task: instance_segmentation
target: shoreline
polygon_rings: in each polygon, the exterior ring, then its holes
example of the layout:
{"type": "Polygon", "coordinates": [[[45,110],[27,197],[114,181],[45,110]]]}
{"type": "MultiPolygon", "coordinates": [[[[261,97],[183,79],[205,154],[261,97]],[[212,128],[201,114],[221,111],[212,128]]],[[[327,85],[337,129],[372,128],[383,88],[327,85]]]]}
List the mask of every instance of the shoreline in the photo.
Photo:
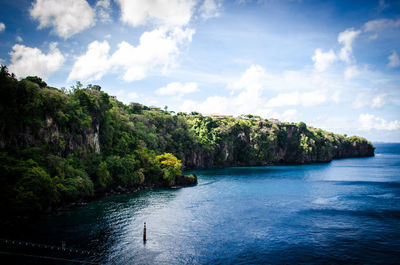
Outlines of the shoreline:
{"type": "MultiPolygon", "coordinates": [[[[152,184],[153,185],[142,185],[135,188],[124,188],[120,187],[109,191],[105,191],[96,193],[93,197],[87,198],[82,198],[76,202],[71,202],[67,204],[49,209],[42,212],[24,216],[22,215],[16,215],[12,216],[12,220],[28,220],[37,219],[41,217],[47,216],[51,216],[60,215],[61,213],[83,207],[92,202],[99,201],[102,199],[118,195],[129,194],[133,194],[142,191],[165,188],[166,189],[178,189],[192,186],[197,184],[197,176],[196,179],[196,184],[178,185],[165,186],[152,184]]],[[[236,168],[245,167],[258,167],[281,166],[295,166],[315,164],[326,164],[331,162],[334,160],[361,158],[375,157],[375,151],[373,155],[363,156],[344,157],[334,158],[328,161],[320,161],[297,163],[287,163],[283,162],[273,163],[269,162],[265,164],[232,165],[222,165],[218,166],[208,167],[200,168],[202,167],[184,169],[183,172],[186,173],[190,173],[197,170],[220,169],[230,167],[236,168]]],[[[11,219],[5,218],[0,218],[0,223],[3,224],[8,221],[11,221],[11,219]]]]}

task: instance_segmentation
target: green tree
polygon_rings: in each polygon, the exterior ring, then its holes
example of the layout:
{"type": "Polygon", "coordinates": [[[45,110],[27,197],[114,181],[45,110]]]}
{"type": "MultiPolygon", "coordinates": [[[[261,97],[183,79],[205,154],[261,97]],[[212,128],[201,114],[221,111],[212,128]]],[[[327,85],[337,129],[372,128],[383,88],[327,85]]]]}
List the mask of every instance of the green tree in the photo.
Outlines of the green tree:
{"type": "Polygon", "coordinates": [[[156,156],[156,160],[160,165],[161,168],[163,172],[163,178],[169,185],[177,176],[181,176],[182,174],[181,168],[182,166],[181,160],[177,159],[173,154],[169,153],[164,153],[164,154],[156,156]]]}

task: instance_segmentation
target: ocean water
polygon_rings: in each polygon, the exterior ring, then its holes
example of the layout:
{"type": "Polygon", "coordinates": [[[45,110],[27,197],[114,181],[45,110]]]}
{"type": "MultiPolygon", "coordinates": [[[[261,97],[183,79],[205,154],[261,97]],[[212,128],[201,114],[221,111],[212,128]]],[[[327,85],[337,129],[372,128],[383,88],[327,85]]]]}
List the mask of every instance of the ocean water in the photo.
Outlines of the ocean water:
{"type": "MultiPolygon", "coordinates": [[[[1,228],[1,237],[45,244],[60,245],[61,240],[65,240],[68,247],[93,251],[92,255],[75,259],[108,264],[325,264],[349,263],[354,264],[400,264],[400,144],[376,144],[376,157],[334,160],[330,163],[290,166],[247,167],[211,169],[194,171],[198,176],[199,182],[197,186],[175,189],[160,189],[140,192],[135,194],[120,195],[93,202],[84,207],[61,213],[56,216],[44,217],[35,223],[1,228]],[[147,242],[142,242],[143,222],[147,222],[147,242]]],[[[17,257],[26,263],[47,264],[46,258],[17,257]]],[[[51,250],[41,256],[52,256],[51,250]]],[[[57,260],[59,264],[68,261],[57,260]]]]}

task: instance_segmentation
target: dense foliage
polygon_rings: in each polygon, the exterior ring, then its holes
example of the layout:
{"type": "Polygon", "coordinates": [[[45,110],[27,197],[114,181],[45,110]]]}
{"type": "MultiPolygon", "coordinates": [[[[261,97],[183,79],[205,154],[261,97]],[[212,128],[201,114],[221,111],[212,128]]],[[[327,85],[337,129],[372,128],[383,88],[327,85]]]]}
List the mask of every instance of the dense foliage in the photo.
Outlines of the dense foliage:
{"type": "Polygon", "coordinates": [[[288,163],[297,163],[327,161],[337,157],[360,156],[373,155],[373,146],[363,138],[337,135],[307,126],[303,123],[289,124],[273,120],[264,120],[256,116],[248,115],[235,118],[219,116],[205,117],[198,113],[174,113],[133,103],[125,105],[101,90],[96,84],[85,87],[79,82],[69,90],[49,87],[40,77],[28,77],[19,81],[2,66],[0,74],[0,168],[0,206],[3,212],[24,213],[43,211],[59,205],[92,197],[96,193],[114,190],[130,190],[143,186],[174,186],[175,178],[182,175],[182,168],[194,168],[229,165],[260,165],[283,162],[288,163]]]}

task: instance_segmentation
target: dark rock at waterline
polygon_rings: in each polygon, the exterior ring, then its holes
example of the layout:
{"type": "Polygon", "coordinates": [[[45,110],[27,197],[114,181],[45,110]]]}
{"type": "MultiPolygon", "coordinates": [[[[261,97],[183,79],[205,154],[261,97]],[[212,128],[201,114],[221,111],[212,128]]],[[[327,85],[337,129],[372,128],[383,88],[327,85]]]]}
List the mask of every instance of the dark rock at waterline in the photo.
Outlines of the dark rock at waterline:
{"type": "Polygon", "coordinates": [[[181,175],[183,176],[177,176],[175,179],[175,186],[186,186],[195,185],[198,183],[197,176],[195,174],[191,174],[187,176],[181,175]]]}

